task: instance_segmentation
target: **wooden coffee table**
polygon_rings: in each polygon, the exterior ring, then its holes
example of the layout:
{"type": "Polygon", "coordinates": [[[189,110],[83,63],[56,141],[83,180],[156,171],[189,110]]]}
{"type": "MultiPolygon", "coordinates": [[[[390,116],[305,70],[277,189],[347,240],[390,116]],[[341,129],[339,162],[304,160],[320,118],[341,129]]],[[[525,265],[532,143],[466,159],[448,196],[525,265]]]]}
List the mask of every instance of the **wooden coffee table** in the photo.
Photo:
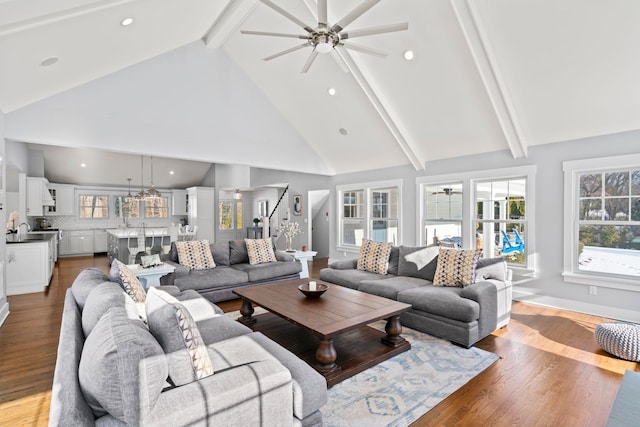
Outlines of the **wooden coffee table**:
{"type": "Polygon", "coordinates": [[[304,360],[325,376],[329,387],[372,366],[410,349],[410,344],[400,336],[402,329],[399,318],[400,313],[409,309],[410,305],[328,283],[329,288],[319,299],[306,298],[298,289],[298,285],[308,283],[309,279],[297,279],[235,290],[236,294],[242,298],[241,315],[237,320],[256,331],[260,331],[304,360]],[[385,333],[365,325],[381,319],[387,319],[385,333]],[[253,304],[272,312],[253,317],[254,310],[253,304]]]}

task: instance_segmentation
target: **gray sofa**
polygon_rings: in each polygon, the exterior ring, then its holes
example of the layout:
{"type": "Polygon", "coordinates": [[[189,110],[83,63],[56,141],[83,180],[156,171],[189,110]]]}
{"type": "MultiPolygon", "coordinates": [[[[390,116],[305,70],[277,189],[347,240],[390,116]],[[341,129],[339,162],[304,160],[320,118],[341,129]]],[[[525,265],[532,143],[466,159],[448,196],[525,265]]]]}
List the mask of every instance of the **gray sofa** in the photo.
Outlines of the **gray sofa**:
{"type": "MultiPolygon", "coordinates": [[[[138,317],[140,306],[105,274],[95,269],[87,269],[80,273],[66,294],[52,391],[49,426],[113,426],[136,425],[144,426],[275,425],[323,425],[319,409],[327,402],[326,380],[313,369],[281,346],[224,315],[221,310],[194,291],[181,291],[175,287],[159,287],[147,293],[145,304],[148,326],[138,317]],[[161,289],[181,303],[191,314],[211,361],[213,375],[194,378],[195,367],[180,371],[183,353],[165,350],[166,332],[175,333],[170,329],[151,334],[164,324],[157,320],[164,312],[150,302],[161,289]]],[[[189,340],[180,334],[180,341],[185,345],[189,340]]],[[[188,363],[193,359],[186,352],[188,363]]]]}
{"type": "Polygon", "coordinates": [[[400,315],[402,324],[414,329],[449,340],[462,346],[469,347],[499,328],[506,326],[510,319],[512,293],[511,272],[507,267],[504,258],[480,259],[476,269],[476,283],[466,287],[449,287],[433,286],[433,279],[437,265],[437,256],[433,259],[433,248],[400,246],[392,248],[389,263],[388,275],[382,275],[356,269],[357,259],[332,262],[328,268],[322,269],[319,276],[321,280],[406,303],[411,304],[412,308],[400,315]]]}
{"type": "Polygon", "coordinates": [[[163,261],[175,267],[175,272],[160,279],[162,285],[173,285],[182,290],[195,290],[212,302],[218,302],[238,298],[232,291],[239,288],[258,285],[283,280],[298,279],[303,266],[290,255],[282,251],[275,251],[277,262],[250,265],[245,240],[232,240],[234,241],[214,243],[210,245],[211,250],[216,267],[208,270],[189,270],[179,263],[177,250],[174,243],[172,243],[170,253],[162,257],[163,261]]]}

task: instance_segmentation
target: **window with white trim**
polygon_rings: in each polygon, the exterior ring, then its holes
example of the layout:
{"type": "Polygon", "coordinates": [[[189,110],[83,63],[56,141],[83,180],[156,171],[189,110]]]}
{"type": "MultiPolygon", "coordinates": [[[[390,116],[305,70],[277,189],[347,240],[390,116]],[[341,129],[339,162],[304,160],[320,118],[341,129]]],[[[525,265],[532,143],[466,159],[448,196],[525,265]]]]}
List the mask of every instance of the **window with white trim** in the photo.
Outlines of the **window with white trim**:
{"type": "Polygon", "coordinates": [[[105,195],[80,195],[79,200],[79,218],[84,219],[104,219],[109,218],[109,196],[105,195]]]}
{"type": "Polygon", "coordinates": [[[534,187],[536,166],[522,166],[517,167],[422,177],[415,179],[418,186],[418,226],[420,243],[426,245],[440,245],[470,249],[483,249],[484,258],[504,256],[511,267],[518,269],[523,273],[530,274],[534,264],[534,242],[533,219],[525,214],[534,212],[534,187]]]}
{"type": "Polygon", "coordinates": [[[476,221],[474,226],[475,232],[475,249],[483,249],[484,257],[504,257],[508,263],[522,267],[526,267],[527,235],[526,203],[527,189],[527,181],[525,177],[517,178],[475,181],[475,213],[476,221]]]}
{"type": "Polygon", "coordinates": [[[339,246],[345,249],[351,248],[356,249],[361,245],[364,238],[376,241],[398,244],[400,236],[400,205],[401,181],[337,186],[339,219],[338,236],[339,246]]]}
{"type": "Polygon", "coordinates": [[[565,280],[591,284],[589,278],[602,281],[604,277],[611,281],[622,283],[639,280],[640,274],[640,155],[565,162],[565,190],[567,202],[565,224],[568,238],[565,244],[565,280]]]}
{"type": "Polygon", "coordinates": [[[424,239],[422,244],[427,245],[438,245],[445,243],[459,247],[461,246],[463,211],[462,192],[463,186],[462,182],[455,182],[451,183],[436,183],[423,186],[423,195],[425,202],[424,217],[423,221],[424,239]]]}

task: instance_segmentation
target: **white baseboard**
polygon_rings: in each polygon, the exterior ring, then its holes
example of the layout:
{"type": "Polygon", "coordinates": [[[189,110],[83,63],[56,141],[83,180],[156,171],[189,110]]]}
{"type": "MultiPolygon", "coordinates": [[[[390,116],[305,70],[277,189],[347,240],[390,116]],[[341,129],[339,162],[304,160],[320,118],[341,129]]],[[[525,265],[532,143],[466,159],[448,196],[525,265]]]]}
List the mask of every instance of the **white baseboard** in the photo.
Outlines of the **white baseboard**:
{"type": "Polygon", "coordinates": [[[611,319],[631,322],[640,323],[640,311],[620,309],[613,307],[581,302],[559,298],[535,294],[521,291],[513,288],[513,299],[519,301],[532,304],[561,309],[583,313],[611,319]]]}
{"type": "Polygon", "coordinates": [[[2,326],[2,325],[8,316],[10,312],[9,311],[9,305],[7,301],[4,301],[4,303],[0,308],[0,326],[2,326]]]}

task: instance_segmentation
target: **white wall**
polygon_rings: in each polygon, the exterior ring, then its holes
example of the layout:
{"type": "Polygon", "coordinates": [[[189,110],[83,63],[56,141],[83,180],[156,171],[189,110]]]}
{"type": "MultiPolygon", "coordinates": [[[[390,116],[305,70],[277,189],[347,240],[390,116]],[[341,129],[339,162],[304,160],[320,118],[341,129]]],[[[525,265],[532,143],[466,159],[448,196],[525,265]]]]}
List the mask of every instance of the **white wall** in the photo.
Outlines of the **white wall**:
{"type": "MultiPolygon", "coordinates": [[[[563,268],[563,211],[564,201],[562,161],[636,153],[640,152],[640,130],[623,133],[531,147],[527,158],[514,159],[505,151],[427,162],[425,172],[418,173],[412,167],[402,167],[359,173],[340,175],[333,177],[330,214],[335,218],[337,213],[335,185],[394,179],[403,179],[402,244],[407,245],[419,244],[416,227],[417,215],[415,177],[530,165],[537,165],[535,218],[537,270],[536,278],[528,282],[515,285],[514,292],[517,298],[531,302],[632,321],[640,322],[640,282],[637,292],[612,289],[599,287],[596,295],[589,295],[588,286],[565,283],[561,275],[563,268]]],[[[336,220],[331,220],[331,249],[330,256],[332,260],[345,258],[342,252],[336,250],[336,220]]],[[[346,258],[353,258],[355,254],[347,254],[346,258]]]]}
{"type": "MultiPolygon", "coordinates": [[[[6,184],[6,154],[4,132],[5,115],[0,111],[0,207],[0,224],[6,224],[7,218],[5,182],[6,184]]],[[[9,313],[9,305],[7,301],[6,272],[5,264],[6,258],[6,239],[0,239],[0,326],[4,323],[9,313]]]]}

